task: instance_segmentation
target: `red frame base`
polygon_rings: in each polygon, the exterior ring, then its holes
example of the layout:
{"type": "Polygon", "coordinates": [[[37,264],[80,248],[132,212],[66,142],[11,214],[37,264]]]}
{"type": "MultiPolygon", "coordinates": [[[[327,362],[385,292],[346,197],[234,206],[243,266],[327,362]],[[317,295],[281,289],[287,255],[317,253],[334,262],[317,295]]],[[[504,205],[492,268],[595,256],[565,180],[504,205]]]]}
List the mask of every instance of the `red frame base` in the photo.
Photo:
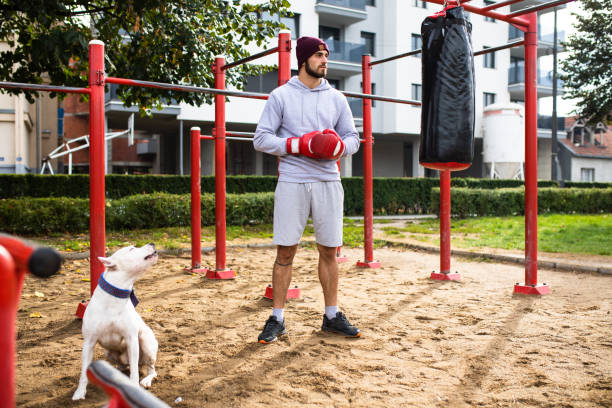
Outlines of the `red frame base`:
{"type": "Polygon", "coordinates": [[[460,280],[460,274],[458,273],[441,272],[439,273],[435,272],[431,272],[430,279],[434,280],[449,281],[456,281],[460,280]]]}
{"type": "Polygon", "coordinates": [[[344,255],[339,255],[341,256],[336,256],[337,263],[341,263],[348,262],[348,257],[347,257],[344,255]]]}
{"type": "Polygon", "coordinates": [[[541,295],[550,294],[550,287],[545,283],[534,285],[532,285],[516,283],[514,287],[514,294],[535,295],[541,295]]]}
{"type": "Polygon", "coordinates": [[[75,315],[78,319],[83,319],[84,314],[87,306],[88,305],[88,301],[84,301],[80,302],[77,308],[75,315]]]}
{"type": "Polygon", "coordinates": [[[206,271],[206,278],[211,279],[235,279],[236,277],[236,272],[233,270],[215,270],[209,269],[207,270],[206,271]]]}
{"type": "Polygon", "coordinates": [[[381,267],[381,263],[378,261],[358,261],[356,264],[357,267],[370,268],[377,268],[381,267]]]}
{"type": "MultiPolygon", "coordinates": [[[[294,288],[289,288],[287,292],[287,299],[298,299],[300,296],[300,291],[299,287],[295,286],[294,288]]],[[[272,300],[273,298],[273,289],[272,285],[268,285],[265,291],[264,298],[272,300]]]]}
{"type": "Polygon", "coordinates": [[[199,274],[206,273],[210,270],[208,268],[204,268],[200,266],[191,266],[193,267],[188,267],[184,269],[184,271],[190,273],[194,273],[199,274]]]}

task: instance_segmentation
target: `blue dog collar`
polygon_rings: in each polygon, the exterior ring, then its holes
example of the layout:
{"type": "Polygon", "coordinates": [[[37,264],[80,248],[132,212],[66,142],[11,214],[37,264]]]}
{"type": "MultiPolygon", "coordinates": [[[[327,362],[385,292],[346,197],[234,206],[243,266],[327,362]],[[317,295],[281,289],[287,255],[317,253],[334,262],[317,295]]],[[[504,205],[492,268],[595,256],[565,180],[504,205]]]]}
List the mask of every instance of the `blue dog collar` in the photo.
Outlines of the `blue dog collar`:
{"type": "Polygon", "coordinates": [[[139,302],[135,294],[134,290],[127,290],[118,288],[109,283],[105,280],[103,275],[100,276],[98,283],[98,287],[99,287],[106,292],[115,297],[124,299],[129,297],[132,303],[135,308],[139,302]]]}

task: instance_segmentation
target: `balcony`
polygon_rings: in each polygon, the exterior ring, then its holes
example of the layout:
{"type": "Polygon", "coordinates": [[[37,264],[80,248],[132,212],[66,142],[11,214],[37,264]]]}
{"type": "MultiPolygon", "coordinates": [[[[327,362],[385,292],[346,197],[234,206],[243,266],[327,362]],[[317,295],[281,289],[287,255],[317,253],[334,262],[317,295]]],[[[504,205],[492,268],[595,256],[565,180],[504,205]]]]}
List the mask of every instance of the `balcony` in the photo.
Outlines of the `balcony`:
{"type": "Polygon", "coordinates": [[[361,63],[362,55],[367,52],[364,44],[357,44],[334,40],[325,40],[330,50],[330,54],[328,60],[328,75],[349,76],[361,73],[361,63]]]}
{"type": "MultiPolygon", "coordinates": [[[[513,4],[510,6],[511,12],[526,9],[526,8],[541,5],[549,1],[550,0],[524,0],[516,4],[513,4]]],[[[566,4],[562,4],[555,7],[552,7],[538,11],[538,14],[545,14],[551,12],[553,12],[556,7],[557,10],[561,9],[566,8],[566,4]]]]}
{"type": "MultiPolygon", "coordinates": [[[[525,89],[524,78],[525,73],[524,70],[524,66],[511,66],[508,72],[508,90],[512,100],[524,100],[524,93],[525,89]]],[[[552,96],[552,88],[553,84],[552,77],[552,71],[549,71],[542,75],[539,71],[538,73],[537,84],[537,98],[552,96]]],[[[563,81],[557,78],[557,95],[560,96],[563,92],[563,81]]]]}
{"type": "MultiPolygon", "coordinates": [[[[134,105],[130,107],[125,106],[122,101],[119,100],[117,94],[118,84],[111,84],[107,87],[107,91],[105,94],[105,112],[138,112],[138,107],[134,105]]],[[[164,115],[175,116],[180,114],[180,108],[176,100],[171,100],[169,104],[165,99],[162,103],[162,110],[153,110],[153,115],[164,115]]]]}
{"type": "Polygon", "coordinates": [[[347,25],[362,21],[367,18],[367,14],[365,0],[318,0],[315,6],[315,10],[319,15],[319,22],[323,24],[330,23],[334,24],[347,25]]]}
{"type": "MultiPolygon", "coordinates": [[[[554,42],[554,33],[552,27],[543,27],[538,26],[538,48],[537,53],[538,57],[549,55],[552,55],[554,42]],[[543,34],[544,31],[547,34],[543,34]]],[[[510,25],[509,28],[509,35],[508,37],[509,41],[523,38],[523,32],[510,25]]],[[[565,40],[565,31],[557,30],[557,52],[559,53],[564,51],[564,47],[560,44],[565,40]]],[[[511,56],[522,58],[524,57],[524,47],[515,47],[511,49],[511,56]]]]}

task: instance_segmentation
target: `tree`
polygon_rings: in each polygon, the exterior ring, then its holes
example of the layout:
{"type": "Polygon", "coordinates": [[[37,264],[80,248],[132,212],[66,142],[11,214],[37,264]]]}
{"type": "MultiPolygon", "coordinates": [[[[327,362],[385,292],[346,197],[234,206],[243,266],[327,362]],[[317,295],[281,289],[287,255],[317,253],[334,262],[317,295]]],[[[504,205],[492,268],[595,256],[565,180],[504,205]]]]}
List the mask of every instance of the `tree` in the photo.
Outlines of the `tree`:
{"type": "MultiPolygon", "coordinates": [[[[6,41],[10,49],[0,53],[0,80],[27,83],[41,83],[45,77],[52,85],[87,87],[88,57],[88,44],[91,39],[99,39],[105,43],[106,60],[105,69],[107,75],[111,76],[170,83],[184,83],[205,87],[213,87],[215,81],[210,67],[216,55],[224,55],[228,63],[249,55],[244,45],[252,44],[265,45],[283,24],[265,19],[266,15],[290,16],[288,0],[268,0],[255,5],[236,0],[37,0],[0,0],[0,41],[6,41]]],[[[117,96],[129,106],[136,103],[142,110],[160,105],[161,101],[171,99],[196,105],[212,101],[210,95],[131,87],[119,87],[117,96]]],[[[246,75],[258,75],[270,67],[243,65],[226,71],[226,83],[243,88],[246,75]]],[[[36,92],[26,91],[26,97],[31,101],[36,92]]],[[[24,91],[14,90],[8,92],[19,93],[24,91]]]]}
{"type": "Polygon", "coordinates": [[[586,12],[582,15],[572,13],[577,18],[576,33],[569,37],[565,45],[569,52],[569,57],[560,63],[564,73],[560,76],[565,82],[565,87],[567,91],[565,98],[578,98],[576,113],[583,118],[590,124],[595,124],[600,121],[608,122],[612,121],[612,53],[609,48],[612,43],[612,2],[608,0],[581,0],[582,9],[586,12]]]}

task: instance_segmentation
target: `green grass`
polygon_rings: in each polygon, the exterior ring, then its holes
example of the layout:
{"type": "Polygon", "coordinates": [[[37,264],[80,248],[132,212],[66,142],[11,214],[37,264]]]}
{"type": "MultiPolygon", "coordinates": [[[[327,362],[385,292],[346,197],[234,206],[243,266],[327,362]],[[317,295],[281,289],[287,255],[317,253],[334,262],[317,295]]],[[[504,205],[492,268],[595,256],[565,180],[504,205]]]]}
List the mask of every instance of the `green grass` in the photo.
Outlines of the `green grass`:
{"type": "MultiPolygon", "coordinates": [[[[566,215],[548,214],[538,216],[538,250],[546,252],[558,252],[603,255],[612,255],[612,214],[586,215],[566,215]]],[[[465,248],[473,247],[480,248],[485,247],[524,250],[525,231],[523,215],[510,217],[483,217],[451,220],[451,231],[452,245],[465,248]]],[[[404,232],[411,237],[422,241],[439,244],[439,221],[435,219],[428,219],[416,222],[407,222],[404,228],[398,230],[404,232]]]]}
{"type": "MultiPolygon", "coordinates": [[[[612,255],[612,213],[598,215],[539,215],[538,220],[538,250],[546,252],[555,252],[602,255],[612,255]]],[[[469,248],[495,248],[524,250],[524,216],[513,217],[485,217],[451,220],[452,247],[469,248]]],[[[106,235],[106,245],[111,250],[130,244],[140,246],[153,241],[158,247],[167,249],[190,248],[190,229],[186,227],[176,227],[145,230],[108,231],[106,235]]],[[[380,227],[389,239],[405,237],[439,246],[439,221],[435,219],[423,219],[412,221],[406,221],[404,227],[386,226],[380,227]]],[[[54,234],[47,237],[30,237],[35,241],[62,251],[85,251],[89,249],[89,236],[85,234],[54,234]]],[[[271,241],[273,232],[271,224],[250,226],[227,226],[227,239],[230,244],[235,240],[266,239],[271,241]]],[[[344,245],[348,247],[363,247],[363,223],[358,220],[344,219],[344,245]]],[[[205,245],[214,245],[215,237],[215,226],[202,227],[202,239],[205,245]]],[[[310,239],[314,237],[313,225],[308,223],[303,237],[310,239]]],[[[374,240],[374,247],[385,245],[383,240],[374,240]]]]}

